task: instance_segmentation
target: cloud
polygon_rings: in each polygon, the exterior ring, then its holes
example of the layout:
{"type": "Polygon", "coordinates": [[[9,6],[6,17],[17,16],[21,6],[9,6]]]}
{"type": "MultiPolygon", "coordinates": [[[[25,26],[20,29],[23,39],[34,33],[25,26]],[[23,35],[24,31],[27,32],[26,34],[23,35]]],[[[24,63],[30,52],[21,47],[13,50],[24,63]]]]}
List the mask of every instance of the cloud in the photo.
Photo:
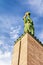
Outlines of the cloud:
{"type": "Polygon", "coordinates": [[[1,56],[2,52],[0,49],[0,54],[1,56]]]}
{"type": "Polygon", "coordinates": [[[7,58],[5,59],[0,59],[0,64],[3,65],[11,65],[11,59],[7,58]]]}
{"type": "Polygon", "coordinates": [[[0,50],[0,64],[3,65],[11,65],[11,52],[7,51],[4,53],[0,50]]]}
{"type": "MultiPolygon", "coordinates": [[[[13,16],[13,15],[0,15],[0,29],[2,30],[0,31],[0,40],[4,41],[4,45],[5,43],[10,43],[9,41],[12,41],[12,39],[16,39],[18,37],[19,29],[17,30],[17,28],[16,27],[18,27],[19,28],[19,26],[21,26],[21,24],[20,24],[21,22],[20,21],[23,21],[21,20],[21,17],[18,16],[13,16]],[[15,29],[13,30],[13,28],[15,29]],[[16,33],[16,34],[15,34],[16,33]]],[[[0,44],[2,44],[2,42],[0,41],[1,43],[0,44]]],[[[14,40],[13,40],[14,41],[14,40]]],[[[11,43],[12,43],[12,42],[11,43]]]]}
{"type": "Polygon", "coordinates": [[[17,40],[16,39],[20,36],[18,35],[21,29],[21,26],[16,26],[15,30],[12,26],[10,33],[10,35],[11,39],[17,40]]]}
{"type": "Polygon", "coordinates": [[[43,43],[43,31],[41,31],[37,36],[42,43],[43,43]]]}
{"type": "Polygon", "coordinates": [[[41,39],[43,39],[43,31],[38,35],[40,38],[41,39]]]}
{"type": "Polygon", "coordinates": [[[6,62],[2,60],[0,60],[0,64],[3,65],[11,65],[11,63],[10,62],[6,62]]]}
{"type": "Polygon", "coordinates": [[[0,15],[0,30],[1,28],[0,35],[0,61],[1,65],[10,65],[11,61],[11,54],[14,43],[14,39],[15,40],[20,36],[18,35],[21,29],[21,26],[20,21],[22,21],[20,17],[11,16],[10,14],[10,16],[6,15],[2,15],[1,17],[0,15]]]}
{"type": "Polygon", "coordinates": [[[12,25],[15,25],[19,23],[21,19],[20,17],[16,16],[17,17],[13,16],[9,15],[10,16],[6,15],[1,15],[0,18],[0,27],[3,28],[4,26],[4,30],[6,28],[7,29],[12,27],[12,25]]]}
{"type": "Polygon", "coordinates": [[[0,59],[7,58],[9,58],[11,56],[11,52],[6,52],[4,53],[0,53],[0,59]]]}
{"type": "Polygon", "coordinates": [[[28,0],[24,3],[27,5],[28,8],[28,4],[30,9],[33,13],[40,15],[38,16],[43,16],[43,0],[28,0]]]}
{"type": "Polygon", "coordinates": [[[2,36],[2,35],[6,37],[10,37],[9,33],[10,33],[12,26],[14,28],[20,25],[22,25],[20,21],[22,21],[21,17],[15,16],[17,17],[13,16],[9,15],[10,16],[6,15],[2,15],[4,16],[0,16],[0,27],[1,31],[0,32],[0,36],[2,36]]]}
{"type": "Polygon", "coordinates": [[[4,43],[1,39],[0,41],[0,45],[4,43]]]}

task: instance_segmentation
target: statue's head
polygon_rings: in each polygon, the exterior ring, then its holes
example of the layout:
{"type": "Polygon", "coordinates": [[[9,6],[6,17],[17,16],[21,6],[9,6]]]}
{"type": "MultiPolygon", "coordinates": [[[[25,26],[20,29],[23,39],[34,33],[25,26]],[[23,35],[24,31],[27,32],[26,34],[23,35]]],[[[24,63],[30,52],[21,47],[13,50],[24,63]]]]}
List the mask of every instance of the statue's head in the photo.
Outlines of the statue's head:
{"type": "Polygon", "coordinates": [[[28,16],[29,15],[30,17],[30,12],[26,12],[25,15],[26,16],[28,16]]]}
{"type": "Polygon", "coordinates": [[[30,12],[26,12],[23,18],[23,20],[27,18],[27,16],[30,16],[30,12]]]}

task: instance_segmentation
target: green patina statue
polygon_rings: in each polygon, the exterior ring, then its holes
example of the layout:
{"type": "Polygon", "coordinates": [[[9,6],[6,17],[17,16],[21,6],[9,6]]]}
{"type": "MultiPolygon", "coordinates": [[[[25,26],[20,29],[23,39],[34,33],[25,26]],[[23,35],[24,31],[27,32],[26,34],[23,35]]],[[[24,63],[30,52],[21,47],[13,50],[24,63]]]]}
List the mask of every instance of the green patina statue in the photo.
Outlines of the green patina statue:
{"type": "MultiPolygon", "coordinates": [[[[35,36],[34,35],[34,26],[33,22],[30,17],[30,12],[26,12],[24,18],[23,16],[24,24],[24,33],[31,33],[31,35],[35,36]]],[[[16,42],[21,39],[24,35],[24,34],[22,36],[18,38],[16,42]]]]}
{"type": "Polygon", "coordinates": [[[23,16],[24,24],[24,33],[28,33],[26,32],[31,33],[31,35],[34,35],[34,26],[33,22],[30,17],[30,12],[26,12],[24,18],[23,16]]]}

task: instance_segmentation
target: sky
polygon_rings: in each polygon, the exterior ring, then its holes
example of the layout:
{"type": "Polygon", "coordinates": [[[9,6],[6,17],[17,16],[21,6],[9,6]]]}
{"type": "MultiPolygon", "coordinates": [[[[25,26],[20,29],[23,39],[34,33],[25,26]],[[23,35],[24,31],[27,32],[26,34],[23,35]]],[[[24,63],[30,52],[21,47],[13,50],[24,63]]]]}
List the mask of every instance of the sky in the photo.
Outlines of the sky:
{"type": "Polygon", "coordinates": [[[33,21],[35,30],[35,35],[42,43],[43,45],[43,0],[0,0],[0,64],[3,65],[11,65],[12,51],[13,51],[14,41],[16,41],[17,38],[21,36],[24,32],[24,25],[23,18],[24,14],[28,11],[31,13],[31,17],[33,21]]]}

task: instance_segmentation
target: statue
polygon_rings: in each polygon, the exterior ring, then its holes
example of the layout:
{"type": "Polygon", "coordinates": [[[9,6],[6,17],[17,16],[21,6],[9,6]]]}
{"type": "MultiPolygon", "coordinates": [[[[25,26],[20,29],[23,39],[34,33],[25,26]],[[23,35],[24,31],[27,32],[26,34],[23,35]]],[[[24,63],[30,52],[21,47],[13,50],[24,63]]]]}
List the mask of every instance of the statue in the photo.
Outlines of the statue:
{"type": "Polygon", "coordinates": [[[24,24],[24,33],[26,33],[27,32],[32,34],[33,36],[34,34],[34,27],[33,22],[30,17],[30,12],[26,12],[24,18],[23,16],[24,24]]]}

